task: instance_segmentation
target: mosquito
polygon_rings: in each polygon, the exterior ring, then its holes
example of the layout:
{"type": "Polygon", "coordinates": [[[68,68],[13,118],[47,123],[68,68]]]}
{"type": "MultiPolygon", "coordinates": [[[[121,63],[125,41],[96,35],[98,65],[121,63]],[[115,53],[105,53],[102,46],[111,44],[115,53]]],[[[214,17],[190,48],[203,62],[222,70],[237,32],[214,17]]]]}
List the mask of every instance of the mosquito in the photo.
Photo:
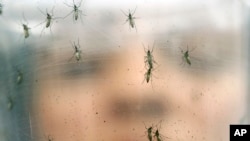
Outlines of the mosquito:
{"type": "Polygon", "coordinates": [[[122,12],[127,18],[125,22],[125,23],[128,22],[129,22],[129,27],[134,28],[137,30],[135,22],[136,17],[134,17],[134,15],[136,11],[137,8],[137,6],[133,12],[130,11],[130,8],[127,15],[124,11],[121,10],[122,12]]]}
{"type": "Polygon", "coordinates": [[[15,83],[19,85],[20,84],[23,82],[23,73],[17,66],[13,66],[13,69],[16,71],[15,76],[15,83]]]}
{"type": "Polygon", "coordinates": [[[159,133],[159,129],[156,129],[155,133],[154,131],[154,137],[156,137],[157,141],[162,141],[162,137],[164,137],[170,139],[169,137],[166,137],[162,135],[159,133]]]}
{"type": "Polygon", "coordinates": [[[0,3],[0,16],[2,14],[3,4],[0,3]]]}
{"type": "Polygon", "coordinates": [[[21,23],[21,24],[23,28],[24,36],[25,39],[29,37],[30,35],[29,30],[32,28],[28,27],[28,23],[24,15],[25,14],[22,14],[23,18],[26,23],[27,24],[21,23]]]}
{"type": "Polygon", "coordinates": [[[74,43],[71,42],[73,49],[74,47],[74,52],[73,56],[69,59],[69,61],[73,59],[75,56],[75,58],[77,62],[81,60],[81,52],[80,48],[79,39],[78,40],[78,45],[76,45],[74,41],[74,43]]]}
{"type": "Polygon", "coordinates": [[[184,51],[180,48],[182,55],[183,53],[182,60],[188,64],[190,66],[191,66],[191,62],[189,52],[191,52],[196,48],[194,48],[191,50],[190,51],[187,45],[187,49],[188,50],[184,51]]]}
{"type": "MultiPolygon", "coordinates": [[[[164,137],[166,136],[161,135],[159,131],[159,130],[158,126],[154,133],[154,137],[156,137],[157,141],[162,141],[162,137],[164,137]]],[[[160,124],[162,121],[161,119],[160,124]]],[[[167,137],[166,137],[166,138],[171,139],[167,137]]],[[[160,128],[161,128],[161,127],[160,126],[160,128]]]]}
{"type": "Polygon", "coordinates": [[[45,135],[44,135],[46,139],[47,137],[47,141],[53,141],[54,140],[52,136],[50,135],[47,136],[45,135]]]}
{"type": "Polygon", "coordinates": [[[17,84],[21,84],[23,80],[23,73],[19,70],[17,70],[17,75],[16,82],[17,84]]]}
{"type": "Polygon", "coordinates": [[[54,17],[53,13],[54,7],[52,8],[50,13],[49,14],[46,7],[46,13],[44,13],[39,7],[38,9],[45,17],[46,15],[46,19],[42,22],[35,26],[38,26],[44,23],[46,23],[45,27],[42,29],[40,36],[41,36],[45,28],[50,28],[51,35],[52,33],[51,27],[53,23],[53,20],[58,19],[60,18],[58,17],[54,18],[53,15],[54,17]]]}
{"type": "Polygon", "coordinates": [[[154,137],[156,137],[157,141],[162,141],[160,134],[158,128],[154,134],[154,137]]]}
{"type": "Polygon", "coordinates": [[[153,129],[153,126],[151,126],[147,128],[144,122],[144,125],[147,131],[146,130],[147,134],[147,137],[149,141],[152,141],[153,136],[152,138],[153,129]]]}
{"type": "Polygon", "coordinates": [[[22,24],[24,32],[24,37],[27,38],[29,37],[29,29],[30,29],[27,25],[23,24],[22,24]]]}
{"type": "Polygon", "coordinates": [[[72,7],[73,9],[71,12],[64,17],[65,18],[72,14],[73,12],[73,21],[77,21],[80,16],[81,19],[82,20],[81,16],[84,15],[82,16],[87,16],[81,11],[83,10],[78,9],[81,7],[82,1],[82,0],[80,2],[78,6],[75,4],[74,0],[73,1],[73,6],[71,5],[66,4],[68,3],[63,3],[69,7],[72,7]]]}
{"type": "Polygon", "coordinates": [[[144,44],[142,44],[144,48],[144,50],[146,54],[146,56],[144,56],[144,60],[145,66],[147,64],[148,65],[148,69],[153,69],[154,68],[153,65],[154,63],[157,64],[155,60],[154,59],[153,55],[152,55],[154,47],[154,43],[153,46],[152,50],[151,51],[148,46],[148,51],[147,49],[146,51],[145,48],[144,44]]]}
{"type": "Polygon", "coordinates": [[[14,99],[10,96],[8,96],[7,99],[8,99],[8,103],[7,104],[8,110],[12,110],[14,106],[14,99]]]}

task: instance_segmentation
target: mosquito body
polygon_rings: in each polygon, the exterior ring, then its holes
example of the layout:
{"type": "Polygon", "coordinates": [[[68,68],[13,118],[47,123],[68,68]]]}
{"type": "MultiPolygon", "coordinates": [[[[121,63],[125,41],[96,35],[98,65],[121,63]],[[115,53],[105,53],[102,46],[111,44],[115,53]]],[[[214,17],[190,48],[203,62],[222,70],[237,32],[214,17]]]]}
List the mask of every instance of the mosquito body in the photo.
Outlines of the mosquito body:
{"type": "Polygon", "coordinates": [[[45,138],[47,138],[47,140],[48,141],[53,141],[54,140],[52,136],[51,138],[51,135],[49,135],[46,137],[44,134],[45,138]]]}
{"type": "Polygon", "coordinates": [[[78,62],[81,58],[81,50],[79,50],[79,49],[75,44],[74,48],[75,46],[75,57],[78,62]]]}
{"type": "Polygon", "coordinates": [[[50,27],[52,18],[52,14],[51,16],[48,12],[47,14],[46,23],[46,28],[50,27]]]}
{"type": "MultiPolygon", "coordinates": [[[[152,141],[153,137],[152,135],[153,133],[153,126],[148,127],[147,129],[146,125],[145,127],[147,131],[146,130],[147,134],[147,137],[149,141],[152,141]]],[[[145,123],[143,124],[145,125],[145,123]]]]}
{"type": "Polygon", "coordinates": [[[74,11],[73,15],[74,13],[73,17],[75,21],[77,21],[79,16],[79,10],[77,6],[75,4],[74,6],[74,10],[72,11],[74,11]]]}
{"type": "Polygon", "coordinates": [[[19,70],[17,70],[17,75],[16,82],[17,84],[21,84],[23,80],[23,73],[19,70]]]}
{"type": "MultiPolygon", "coordinates": [[[[37,25],[37,26],[42,24],[46,22],[46,27],[45,25],[46,28],[51,27],[52,21],[53,12],[52,14],[51,12],[51,14],[47,12],[47,8],[46,11],[46,13],[45,13],[38,8],[41,13],[46,16],[46,17],[45,21],[42,22],[37,25]]],[[[54,7],[53,7],[52,11],[53,11],[54,7]]]]}
{"type": "MultiPolygon", "coordinates": [[[[46,16],[46,20],[43,22],[42,23],[46,22],[46,27],[45,25],[46,28],[51,27],[52,21],[53,12],[52,14],[51,14],[47,12],[47,8],[46,10],[46,14],[44,13],[39,9],[39,10],[42,14],[46,16]]],[[[53,7],[52,12],[54,8],[55,7],[53,7]]]]}
{"type": "Polygon", "coordinates": [[[154,44],[152,50],[149,50],[149,47],[147,51],[145,50],[145,46],[143,44],[144,50],[146,53],[146,56],[144,58],[144,63],[147,65],[145,66],[149,66],[146,68],[151,69],[155,68],[153,66],[153,64],[157,62],[155,61],[153,56],[154,55],[152,55],[154,47],[154,44]]]}
{"type": "Polygon", "coordinates": [[[184,61],[189,65],[191,65],[191,62],[189,56],[189,51],[187,50],[184,52],[182,49],[183,57],[184,61]]]}
{"type": "Polygon", "coordinates": [[[8,110],[12,110],[14,106],[14,101],[12,97],[10,96],[6,97],[8,98],[8,103],[7,104],[8,110]]]}
{"type": "Polygon", "coordinates": [[[155,137],[157,141],[162,141],[162,137],[163,138],[171,139],[171,138],[164,136],[160,134],[159,129],[155,129],[157,130],[154,132],[154,137],[155,137]]]}
{"type": "MultiPolygon", "coordinates": [[[[160,134],[159,129],[158,127],[155,128],[157,128],[154,133],[154,137],[155,137],[157,141],[162,141],[163,136],[165,138],[171,139],[168,137],[166,137],[160,134]]],[[[160,126],[161,129],[161,124],[162,120],[159,122],[160,126]]]]}
{"type": "Polygon", "coordinates": [[[78,39],[78,45],[76,45],[74,41],[73,45],[71,42],[73,49],[74,47],[74,53],[72,57],[71,56],[70,60],[73,58],[75,58],[77,62],[81,60],[81,53],[79,41],[78,39]]]}
{"type": "Polygon", "coordinates": [[[134,22],[135,17],[132,16],[134,15],[130,13],[130,9],[129,12],[128,19],[125,21],[129,21],[130,26],[133,28],[135,27],[135,20],[134,22]]]}
{"type": "Polygon", "coordinates": [[[191,66],[192,63],[191,62],[189,52],[193,51],[195,48],[194,48],[191,50],[188,49],[188,45],[187,48],[187,49],[188,50],[184,51],[180,48],[182,55],[183,53],[182,60],[190,66],[191,66]]]}
{"type": "Polygon", "coordinates": [[[2,13],[3,5],[0,3],[0,16],[2,13]]]}
{"type": "Polygon", "coordinates": [[[69,15],[73,13],[73,21],[77,21],[79,18],[80,16],[80,19],[82,15],[86,16],[87,15],[83,14],[82,10],[78,9],[81,7],[82,1],[82,0],[80,2],[78,6],[75,4],[74,0],[73,1],[73,6],[71,5],[69,5],[65,3],[65,5],[66,5],[73,8],[73,10],[68,14],[63,18],[65,18],[69,16],[69,15]]]}
{"type": "Polygon", "coordinates": [[[131,13],[130,9],[128,14],[126,14],[126,13],[122,11],[122,12],[127,18],[125,23],[128,22],[129,22],[129,27],[137,29],[136,28],[136,26],[135,21],[136,17],[134,17],[134,15],[136,11],[137,7],[136,7],[133,13],[132,11],[131,13]]]}
{"type": "Polygon", "coordinates": [[[150,141],[152,141],[152,127],[149,127],[147,131],[147,136],[149,140],[150,141]]]}
{"type": "MultiPolygon", "coordinates": [[[[152,79],[152,69],[153,68],[149,68],[145,74],[144,74],[147,84],[150,80],[151,77],[152,79]]],[[[153,80],[151,79],[151,81],[153,80]]]]}
{"type": "Polygon", "coordinates": [[[26,23],[27,24],[21,23],[23,29],[24,37],[25,39],[29,37],[30,35],[29,30],[32,28],[28,27],[28,23],[25,17],[24,18],[24,14],[22,15],[24,20],[26,23]]]}
{"type": "Polygon", "coordinates": [[[24,38],[28,38],[30,36],[29,31],[30,29],[27,24],[22,23],[23,30],[24,34],[24,38]]]}
{"type": "Polygon", "coordinates": [[[160,134],[158,129],[157,129],[154,134],[154,137],[156,137],[157,141],[162,141],[160,134]]]}

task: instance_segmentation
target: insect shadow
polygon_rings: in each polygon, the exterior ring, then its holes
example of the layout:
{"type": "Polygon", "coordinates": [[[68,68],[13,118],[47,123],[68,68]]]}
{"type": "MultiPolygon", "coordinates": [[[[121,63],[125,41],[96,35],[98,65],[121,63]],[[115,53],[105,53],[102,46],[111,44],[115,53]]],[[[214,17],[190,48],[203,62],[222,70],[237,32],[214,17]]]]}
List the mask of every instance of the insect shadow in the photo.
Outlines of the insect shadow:
{"type": "Polygon", "coordinates": [[[68,61],[71,61],[74,57],[76,61],[79,62],[80,61],[82,57],[81,58],[82,51],[80,49],[79,39],[78,38],[78,43],[77,45],[74,41],[73,43],[71,42],[70,42],[74,50],[74,54],[72,56],[68,61]]]}
{"type": "Polygon", "coordinates": [[[133,12],[130,11],[130,8],[127,15],[124,11],[121,10],[121,11],[127,18],[124,24],[128,22],[129,24],[129,29],[134,28],[136,29],[136,33],[137,32],[137,28],[135,23],[135,19],[137,19],[137,17],[134,17],[134,15],[136,11],[137,8],[137,6],[133,12]]]}
{"type": "Polygon", "coordinates": [[[53,37],[53,34],[51,28],[54,20],[58,19],[62,19],[62,17],[53,17],[54,15],[53,16],[53,11],[55,7],[52,8],[50,12],[50,14],[47,9],[46,7],[46,13],[44,13],[38,6],[38,10],[45,16],[46,16],[46,19],[42,22],[35,26],[36,27],[41,25],[45,23],[45,25],[42,30],[40,36],[41,37],[43,32],[45,28],[50,28],[50,32],[53,37]]]}
{"type": "Polygon", "coordinates": [[[190,66],[191,66],[192,62],[191,63],[189,52],[192,52],[196,47],[190,50],[189,49],[187,44],[187,48],[186,51],[183,50],[179,47],[181,51],[182,55],[182,60],[181,65],[184,64],[184,65],[187,64],[190,66]]]}
{"type": "Polygon", "coordinates": [[[83,12],[83,11],[79,9],[81,7],[82,1],[82,0],[80,2],[78,6],[75,4],[74,0],[73,1],[73,5],[70,5],[66,3],[64,3],[66,6],[71,7],[74,9],[64,17],[63,16],[64,19],[73,13],[73,22],[75,22],[80,18],[82,23],[83,23],[82,19],[82,15],[85,16],[86,16],[83,12]]]}

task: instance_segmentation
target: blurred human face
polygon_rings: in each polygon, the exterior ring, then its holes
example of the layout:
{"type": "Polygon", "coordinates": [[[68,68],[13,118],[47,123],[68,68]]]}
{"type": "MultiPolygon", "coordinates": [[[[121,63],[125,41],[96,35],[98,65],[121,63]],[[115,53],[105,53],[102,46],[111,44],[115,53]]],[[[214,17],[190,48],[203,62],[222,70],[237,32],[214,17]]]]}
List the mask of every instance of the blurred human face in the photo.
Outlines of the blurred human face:
{"type": "MultiPolygon", "coordinates": [[[[182,58],[183,55],[179,49],[176,57],[166,57],[164,49],[159,49],[156,44],[152,53],[155,61],[149,83],[145,82],[145,74],[147,71],[144,58],[147,49],[140,44],[136,43],[131,44],[127,44],[128,48],[106,54],[90,55],[86,54],[84,59],[79,62],[74,61],[49,67],[40,72],[37,78],[35,93],[38,95],[34,97],[35,105],[33,112],[37,115],[36,120],[39,125],[37,128],[37,136],[46,135],[50,135],[56,140],[101,140],[105,141],[110,140],[132,141],[141,140],[149,140],[147,130],[152,126],[152,137],[155,141],[158,137],[162,140],[206,140],[211,141],[228,140],[229,134],[229,124],[237,123],[242,116],[244,107],[244,81],[242,77],[242,69],[233,63],[229,66],[221,65],[224,67],[214,69],[212,64],[208,62],[200,66],[207,66],[204,68],[199,68],[196,61],[191,56],[198,56],[202,48],[197,47],[190,53],[191,67],[187,64],[183,65],[182,58]],[[158,129],[160,136],[155,135],[158,129]]],[[[55,55],[59,52],[52,52],[46,61],[57,62],[60,60],[67,60],[67,56],[73,55],[68,53],[59,57],[55,55]]],[[[189,45],[189,51],[195,45],[189,45]]],[[[183,51],[188,48],[182,47],[183,51]]],[[[149,44],[149,49],[153,48],[149,44]]]]}

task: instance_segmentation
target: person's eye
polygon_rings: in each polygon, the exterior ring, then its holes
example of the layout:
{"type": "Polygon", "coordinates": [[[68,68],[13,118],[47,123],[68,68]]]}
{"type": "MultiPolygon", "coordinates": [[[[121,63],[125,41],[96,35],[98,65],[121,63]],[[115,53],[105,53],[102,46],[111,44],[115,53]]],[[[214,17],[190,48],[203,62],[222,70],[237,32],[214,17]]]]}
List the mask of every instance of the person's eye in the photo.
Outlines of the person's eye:
{"type": "Polygon", "coordinates": [[[127,119],[131,116],[132,112],[132,109],[130,108],[134,108],[130,105],[132,104],[127,101],[119,100],[118,100],[116,101],[115,101],[110,105],[111,107],[110,106],[111,110],[111,116],[115,118],[127,119]]]}
{"type": "Polygon", "coordinates": [[[111,101],[108,108],[110,113],[110,116],[112,116],[112,118],[123,119],[133,118],[137,117],[138,118],[142,118],[146,119],[147,118],[163,116],[168,112],[166,106],[166,101],[165,103],[161,100],[153,98],[147,98],[140,100],[128,99],[118,98],[120,99],[115,99],[111,101]]]}
{"type": "Polygon", "coordinates": [[[85,76],[88,77],[93,76],[93,74],[99,73],[97,72],[101,70],[99,69],[101,69],[99,65],[100,63],[97,61],[88,61],[86,62],[79,62],[78,64],[72,63],[70,63],[64,66],[62,70],[62,74],[67,77],[70,77],[81,78],[81,76],[85,76]]]}
{"type": "Polygon", "coordinates": [[[164,116],[166,114],[167,110],[166,105],[163,101],[156,99],[146,99],[142,102],[143,103],[139,105],[139,109],[138,109],[140,116],[147,118],[148,117],[153,117],[164,116]]]}

